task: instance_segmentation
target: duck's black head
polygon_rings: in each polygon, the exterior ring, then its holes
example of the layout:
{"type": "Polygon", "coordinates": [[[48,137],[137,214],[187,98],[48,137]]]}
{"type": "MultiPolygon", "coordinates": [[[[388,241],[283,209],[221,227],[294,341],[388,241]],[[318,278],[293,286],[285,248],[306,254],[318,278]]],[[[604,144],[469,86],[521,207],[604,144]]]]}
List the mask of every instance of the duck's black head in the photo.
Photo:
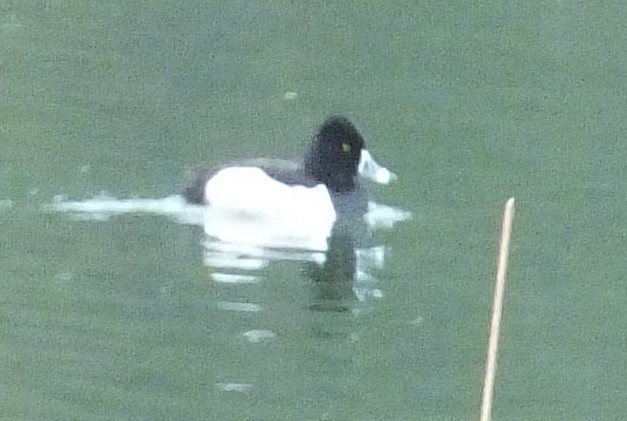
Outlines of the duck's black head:
{"type": "Polygon", "coordinates": [[[340,193],[351,191],[355,189],[356,178],[361,152],[364,147],[364,139],[352,123],[347,118],[340,116],[331,116],[321,125],[313,139],[309,150],[305,157],[304,164],[305,172],[316,180],[326,185],[329,190],[340,193]]]}

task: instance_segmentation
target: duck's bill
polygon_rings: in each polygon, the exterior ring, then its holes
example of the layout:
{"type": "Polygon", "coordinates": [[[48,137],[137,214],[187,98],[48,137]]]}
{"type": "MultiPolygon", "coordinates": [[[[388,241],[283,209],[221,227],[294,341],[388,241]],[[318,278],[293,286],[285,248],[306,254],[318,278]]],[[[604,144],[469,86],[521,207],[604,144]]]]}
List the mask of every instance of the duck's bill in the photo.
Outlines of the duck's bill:
{"type": "Polygon", "coordinates": [[[363,177],[370,179],[380,184],[386,185],[396,179],[396,175],[378,164],[367,150],[362,149],[358,169],[359,174],[363,177]]]}

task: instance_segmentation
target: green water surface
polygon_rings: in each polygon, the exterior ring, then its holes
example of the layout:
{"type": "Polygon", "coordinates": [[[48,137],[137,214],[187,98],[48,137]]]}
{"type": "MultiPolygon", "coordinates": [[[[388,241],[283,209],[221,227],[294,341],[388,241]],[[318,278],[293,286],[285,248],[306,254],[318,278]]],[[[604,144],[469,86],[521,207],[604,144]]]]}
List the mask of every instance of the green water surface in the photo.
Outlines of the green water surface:
{"type": "Polygon", "coordinates": [[[494,420],[623,420],[627,415],[627,364],[626,211],[627,9],[621,2],[543,1],[508,3],[493,1],[198,1],[2,0],[0,12],[0,418],[10,420],[470,420],[478,417],[500,217],[505,199],[515,195],[517,207],[495,396],[494,420]],[[393,186],[372,189],[377,201],[411,211],[414,218],[376,235],[388,249],[384,267],[376,273],[383,296],[348,312],[310,311],[311,285],[295,262],[276,262],[265,269],[259,284],[230,286],[213,283],[201,257],[202,231],[159,216],[125,215],[103,221],[79,221],[41,208],[60,194],[81,201],[105,192],[116,198],[159,198],[178,192],[187,170],[201,163],[214,164],[245,156],[298,156],[316,125],[332,111],[349,115],[361,129],[373,154],[400,176],[393,186]],[[226,311],[215,304],[229,299],[261,304],[261,312],[226,311]],[[242,334],[253,329],[271,330],[275,338],[252,344],[242,334]],[[230,383],[244,385],[242,390],[227,390],[230,383]]]}

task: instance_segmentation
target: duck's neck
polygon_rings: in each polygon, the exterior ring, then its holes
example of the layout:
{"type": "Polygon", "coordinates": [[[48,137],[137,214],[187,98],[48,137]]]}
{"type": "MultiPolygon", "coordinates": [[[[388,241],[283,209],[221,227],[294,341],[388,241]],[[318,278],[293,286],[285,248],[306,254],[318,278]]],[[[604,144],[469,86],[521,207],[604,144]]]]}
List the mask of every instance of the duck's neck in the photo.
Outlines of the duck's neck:
{"type": "Polygon", "coordinates": [[[338,168],[334,168],[321,160],[314,160],[309,156],[305,158],[303,165],[305,173],[318,182],[325,185],[330,191],[337,193],[342,193],[354,190],[356,185],[355,177],[348,171],[346,169],[338,171],[338,168]]]}

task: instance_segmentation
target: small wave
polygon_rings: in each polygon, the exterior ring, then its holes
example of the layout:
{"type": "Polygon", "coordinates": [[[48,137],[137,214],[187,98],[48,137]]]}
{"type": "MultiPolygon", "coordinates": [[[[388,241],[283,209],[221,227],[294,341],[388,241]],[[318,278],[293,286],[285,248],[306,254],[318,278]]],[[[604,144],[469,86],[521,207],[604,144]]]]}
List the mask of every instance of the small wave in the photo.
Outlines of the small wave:
{"type": "Polygon", "coordinates": [[[203,217],[203,207],[188,204],[181,195],[174,195],[158,199],[145,199],[141,198],[125,199],[119,199],[103,194],[94,198],[81,201],[72,201],[63,196],[57,196],[52,203],[43,206],[44,211],[66,213],[78,220],[86,220],[103,221],[115,216],[130,214],[145,214],[160,215],[171,218],[182,224],[191,225],[202,225],[203,217]]]}

